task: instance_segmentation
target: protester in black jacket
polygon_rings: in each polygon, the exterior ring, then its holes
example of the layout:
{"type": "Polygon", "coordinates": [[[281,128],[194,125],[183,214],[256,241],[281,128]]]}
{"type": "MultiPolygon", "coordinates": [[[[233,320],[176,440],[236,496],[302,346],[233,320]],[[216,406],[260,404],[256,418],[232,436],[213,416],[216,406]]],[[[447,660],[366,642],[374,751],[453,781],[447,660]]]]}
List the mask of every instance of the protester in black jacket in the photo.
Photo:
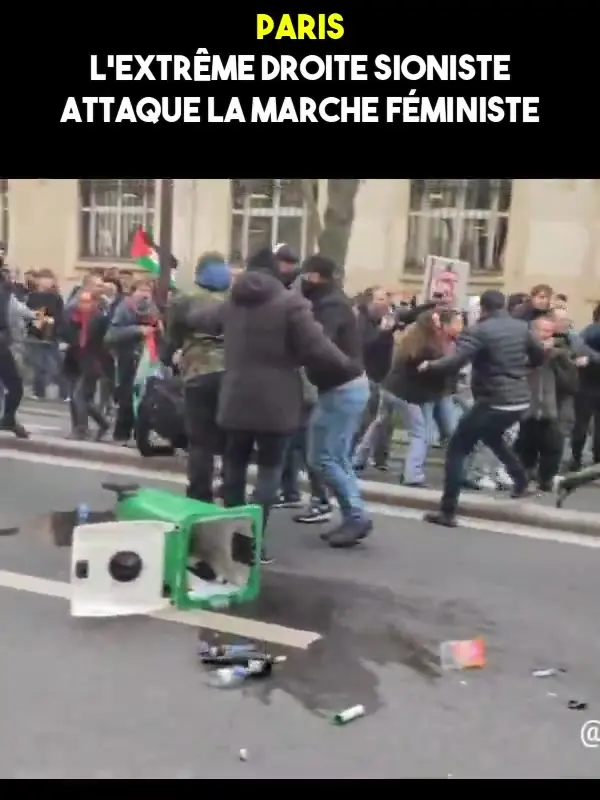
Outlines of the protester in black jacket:
{"type": "Polygon", "coordinates": [[[505,431],[523,418],[530,405],[531,395],[528,377],[530,368],[540,366],[544,359],[544,350],[540,342],[534,337],[525,321],[511,317],[505,309],[505,297],[500,291],[488,290],[480,296],[481,317],[478,323],[465,331],[458,341],[455,353],[434,361],[421,364],[419,370],[452,374],[468,363],[472,362],[472,375],[471,382],[474,404],[461,418],[450,440],[446,455],[444,488],[439,512],[424,515],[427,521],[452,527],[456,525],[456,513],[463,480],[465,460],[479,441],[484,442],[504,465],[513,482],[513,497],[521,497],[527,492],[528,479],[521,463],[504,438],[505,431]]]}
{"type": "Polygon", "coordinates": [[[317,255],[306,258],[302,266],[304,296],[310,300],[315,318],[323,327],[325,334],[349,359],[349,363],[341,368],[323,368],[308,366],[306,372],[308,380],[318,389],[318,398],[309,423],[309,446],[308,461],[337,499],[342,516],[342,525],[325,538],[331,547],[351,547],[370,533],[373,524],[367,515],[351,460],[353,443],[369,398],[369,386],[362,362],[362,347],[357,320],[350,301],[343,292],[336,281],[337,268],[333,260],[317,255]]]}
{"type": "Polygon", "coordinates": [[[40,270],[37,275],[37,288],[27,296],[27,306],[44,318],[44,324],[29,337],[27,345],[28,354],[33,366],[33,394],[40,399],[45,399],[49,383],[54,381],[58,387],[61,399],[65,401],[68,397],[68,385],[64,378],[62,358],[59,347],[57,330],[63,318],[64,303],[53,274],[50,270],[40,270]]]}
{"type": "Polygon", "coordinates": [[[106,349],[104,345],[104,339],[109,323],[108,319],[89,292],[83,291],[78,294],[77,303],[66,310],[60,333],[62,340],[67,343],[64,365],[65,374],[71,382],[70,405],[73,438],[84,439],[89,435],[88,423],[89,417],[97,424],[96,441],[102,439],[109,429],[108,422],[95,402],[96,387],[104,374],[104,366],[106,362],[106,349]]]}

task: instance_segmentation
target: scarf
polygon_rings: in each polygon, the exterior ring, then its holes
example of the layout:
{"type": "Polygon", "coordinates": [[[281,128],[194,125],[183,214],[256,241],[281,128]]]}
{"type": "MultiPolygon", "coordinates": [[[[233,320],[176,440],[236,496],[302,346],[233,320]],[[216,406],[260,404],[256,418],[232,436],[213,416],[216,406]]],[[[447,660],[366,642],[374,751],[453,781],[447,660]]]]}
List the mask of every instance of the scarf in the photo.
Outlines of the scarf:
{"type": "Polygon", "coordinates": [[[93,311],[84,312],[77,310],[72,313],[72,321],[78,325],[79,325],[78,344],[80,349],[84,349],[88,343],[89,331],[89,325],[94,313],[93,311]]]}
{"type": "Polygon", "coordinates": [[[155,330],[152,330],[151,332],[145,335],[145,345],[147,350],[148,356],[151,362],[155,362],[159,360],[157,339],[155,330]]]}

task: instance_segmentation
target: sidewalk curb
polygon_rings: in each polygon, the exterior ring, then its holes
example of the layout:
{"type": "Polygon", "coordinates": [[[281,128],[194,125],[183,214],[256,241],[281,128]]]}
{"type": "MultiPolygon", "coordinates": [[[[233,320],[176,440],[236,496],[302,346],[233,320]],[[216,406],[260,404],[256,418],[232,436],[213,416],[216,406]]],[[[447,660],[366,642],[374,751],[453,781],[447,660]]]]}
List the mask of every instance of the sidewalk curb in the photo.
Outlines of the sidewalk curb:
{"type": "Polygon", "coordinates": [[[63,417],[67,422],[69,418],[68,406],[66,404],[62,405],[50,406],[44,405],[42,401],[38,403],[28,403],[24,402],[19,409],[20,413],[29,416],[45,416],[55,418],[63,417]]]}
{"type": "MultiPolygon", "coordinates": [[[[474,494],[462,495],[459,512],[462,516],[489,521],[536,527],[554,531],[569,532],[592,536],[600,536],[600,513],[594,513],[545,507],[522,500],[505,500],[474,494]]],[[[185,460],[163,457],[144,459],[133,449],[107,444],[97,444],[85,442],[73,442],[52,437],[37,435],[33,439],[21,440],[4,433],[0,435],[0,449],[108,463],[156,472],[185,474],[185,460]]],[[[361,489],[367,502],[426,511],[437,510],[440,497],[440,490],[420,489],[360,480],[361,489]]]]}
{"type": "MultiPolygon", "coordinates": [[[[42,401],[38,404],[24,402],[20,408],[21,413],[27,416],[34,417],[47,417],[55,419],[63,418],[66,426],[70,425],[70,418],[67,404],[57,404],[53,406],[44,405],[42,401]]],[[[445,460],[443,456],[433,455],[428,455],[426,462],[427,466],[443,467],[445,460]]],[[[405,459],[406,445],[401,445],[402,449],[398,457],[396,457],[392,460],[401,462],[405,459]]],[[[25,421],[25,427],[27,427],[27,421],[25,421]]],[[[439,451],[434,449],[434,453],[439,451]]]]}

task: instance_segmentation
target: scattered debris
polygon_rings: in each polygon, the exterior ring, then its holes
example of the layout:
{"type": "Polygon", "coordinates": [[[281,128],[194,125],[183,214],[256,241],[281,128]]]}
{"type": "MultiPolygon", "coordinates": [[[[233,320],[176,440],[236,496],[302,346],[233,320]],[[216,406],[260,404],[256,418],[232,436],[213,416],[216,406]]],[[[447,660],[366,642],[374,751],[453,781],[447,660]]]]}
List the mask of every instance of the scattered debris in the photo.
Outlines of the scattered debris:
{"type": "Polygon", "coordinates": [[[574,700],[568,700],[567,707],[572,710],[586,710],[588,707],[588,703],[584,701],[574,700]]]}
{"type": "Polygon", "coordinates": [[[239,759],[244,762],[248,761],[248,753],[247,749],[243,748],[242,747],[239,751],[239,759]]]}
{"type": "Polygon", "coordinates": [[[538,678],[543,678],[552,677],[557,675],[566,673],[567,670],[563,668],[543,668],[541,669],[536,669],[532,671],[532,676],[538,678]]]}
{"type": "Polygon", "coordinates": [[[246,667],[240,666],[228,667],[218,669],[211,673],[209,680],[209,685],[214,688],[223,689],[235,688],[246,680],[249,675],[249,671],[246,667]]]}
{"type": "Polygon", "coordinates": [[[266,652],[258,652],[256,644],[248,641],[232,644],[213,644],[201,639],[199,643],[199,655],[201,663],[207,667],[217,667],[210,673],[209,684],[215,688],[232,688],[241,684],[249,678],[259,678],[271,675],[274,665],[286,662],[287,656],[274,656],[266,652]]]}
{"type": "Polygon", "coordinates": [[[454,640],[442,642],[440,646],[440,663],[443,670],[457,670],[479,668],[483,668],[487,662],[485,641],[481,638],[469,640],[454,640]]]}
{"type": "Polygon", "coordinates": [[[88,505],[83,503],[79,503],[76,509],[76,517],[77,525],[83,525],[89,522],[90,515],[91,511],[88,505]]]}
{"type": "Polygon", "coordinates": [[[259,654],[256,649],[256,646],[251,643],[237,644],[210,645],[202,640],[199,647],[199,654],[201,662],[206,665],[223,666],[246,665],[249,659],[270,658],[265,654],[259,654]]]}
{"type": "Polygon", "coordinates": [[[364,705],[356,705],[346,709],[337,713],[333,716],[333,722],[337,725],[344,725],[365,715],[366,711],[364,705]]]}

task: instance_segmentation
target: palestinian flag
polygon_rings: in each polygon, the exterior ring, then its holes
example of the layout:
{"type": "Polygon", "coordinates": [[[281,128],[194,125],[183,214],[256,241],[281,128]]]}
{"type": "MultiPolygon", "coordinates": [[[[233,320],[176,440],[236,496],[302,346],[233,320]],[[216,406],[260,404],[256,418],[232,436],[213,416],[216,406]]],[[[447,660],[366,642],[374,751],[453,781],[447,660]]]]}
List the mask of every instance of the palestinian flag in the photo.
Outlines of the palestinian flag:
{"type": "Polygon", "coordinates": [[[158,254],[149,235],[148,235],[141,226],[135,233],[131,245],[131,257],[136,263],[139,268],[149,272],[156,276],[160,275],[160,267],[158,254]]]}
{"type": "MultiPolygon", "coordinates": [[[[154,276],[159,277],[160,273],[160,267],[159,248],[148,233],[140,226],[135,233],[131,245],[131,257],[139,268],[144,270],[150,273],[154,276]]],[[[176,281],[176,273],[177,261],[172,254],[169,254],[169,261],[171,264],[171,270],[170,281],[171,287],[175,287],[176,281]]]]}

